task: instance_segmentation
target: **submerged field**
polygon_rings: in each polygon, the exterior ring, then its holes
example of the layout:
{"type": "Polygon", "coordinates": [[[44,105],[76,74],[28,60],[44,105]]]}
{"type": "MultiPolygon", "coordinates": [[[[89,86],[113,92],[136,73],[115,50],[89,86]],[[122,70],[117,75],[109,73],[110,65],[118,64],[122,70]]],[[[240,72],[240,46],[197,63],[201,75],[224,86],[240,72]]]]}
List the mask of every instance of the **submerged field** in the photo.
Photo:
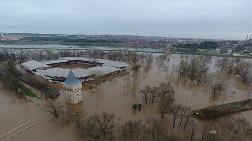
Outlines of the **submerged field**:
{"type": "MultiPolygon", "coordinates": [[[[206,84],[202,84],[199,86],[193,82],[179,77],[178,69],[178,65],[182,59],[190,60],[194,56],[170,55],[164,58],[160,58],[160,54],[153,54],[154,58],[151,64],[144,63],[140,64],[140,70],[134,71],[129,67],[129,73],[113,76],[90,83],[83,83],[83,102],[76,105],[66,105],[64,99],[64,95],[60,95],[55,101],[58,103],[67,107],[73,107],[83,112],[87,116],[97,113],[101,113],[105,111],[109,113],[114,113],[116,117],[123,121],[134,119],[139,119],[160,118],[156,105],[146,104],[140,91],[142,89],[147,85],[152,87],[157,86],[162,82],[170,82],[175,91],[175,104],[180,104],[189,107],[190,105],[193,110],[214,105],[242,100],[252,97],[250,94],[252,87],[239,81],[239,77],[222,72],[216,67],[216,62],[221,58],[215,57],[208,57],[208,61],[207,64],[209,68],[207,75],[214,76],[227,81],[226,88],[214,101],[210,95],[210,89],[206,84]],[[132,109],[132,105],[137,103],[142,104],[142,110],[136,111],[132,109]]],[[[34,140],[38,141],[47,140],[59,140],[63,141],[76,140],[82,140],[70,125],[57,124],[46,111],[44,107],[44,100],[29,98],[27,102],[12,95],[11,94],[12,92],[5,89],[1,83],[0,102],[0,109],[1,113],[0,120],[0,135],[9,130],[23,123],[34,119],[38,120],[38,124],[23,132],[15,136],[10,140],[19,141],[34,140]]],[[[234,115],[237,117],[242,117],[248,120],[249,123],[252,124],[252,110],[234,115]]],[[[165,121],[168,127],[170,123],[171,117],[168,115],[165,121]]],[[[207,121],[197,121],[197,123],[201,125],[207,124],[207,121]]],[[[61,88],[60,84],[51,83],[53,87],[61,88]]],[[[74,68],[83,66],[70,66],[74,68]]],[[[249,58],[247,62],[252,62],[249,58]]]]}

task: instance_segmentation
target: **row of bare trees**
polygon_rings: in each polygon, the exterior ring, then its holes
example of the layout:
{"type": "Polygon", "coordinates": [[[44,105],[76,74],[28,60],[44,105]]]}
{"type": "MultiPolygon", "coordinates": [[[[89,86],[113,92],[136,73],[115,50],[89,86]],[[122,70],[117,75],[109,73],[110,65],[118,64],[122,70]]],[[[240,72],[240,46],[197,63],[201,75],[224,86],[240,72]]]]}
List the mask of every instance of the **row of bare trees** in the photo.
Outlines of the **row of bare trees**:
{"type": "Polygon", "coordinates": [[[158,109],[159,114],[160,112],[161,119],[164,119],[166,115],[170,114],[172,117],[172,127],[175,128],[176,124],[177,121],[178,123],[178,127],[181,128],[183,127],[184,131],[185,130],[191,117],[191,111],[190,107],[179,105],[174,104],[174,97],[175,93],[174,89],[170,83],[168,82],[163,82],[158,85],[151,88],[150,86],[145,86],[140,92],[142,95],[145,102],[145,104],[153,104],[157,105],[158,109]]]}
{"type": "Polygon", "coordinates": [[[207,122],[202,125],[200,124],[192,118],[190,112],[190,108],[179,105],[174,105],[171,112],[172,120],[173,121],[172,128],[167,127],[169,124],[160,118],[154,118],[143,120],[135,120],[123,121],[119,118],[118,118],[113,114],[105,112],[97,114],[91,115],[87,115],[83,112],[79,110],[72,107],[67,108],[60,105],[51,101],[47,103],[46,110],[56,119],[60,121],[59,123],[70,124],[75,124],[76,130],[84,140],[93,140],[97,141],[101,140],[106,141],[163,141],[222,141],[230,141],[231,139],[240,140],[247,140],[252,139],[252,128],[246,120],[242,118],[231,117],[227,117],[207,122]]]}
{"type": "Polygon", "coordinates": [[[94,140],[113,141],[111,140],[118,141],[164,141],[168,139],[172,139],[173,141],[177,141],[179,138],[172,135],[163,129],[162,122],[158,119],[150,119],[145,121],[141,120],[135,120],[123,121],[118,118],[116,118],[114,114],[112,114],[105,112],[88,116],[83,112],[76,109],[64,107],[57,103],[52,101],[48,101],[46,105],[46,109],[45,110],[49,113],[62,124],[69,124],[74,123],[75,126],[81,137],[82,137],[86,140],[94,140]]]}
{"type": "Polygon", "coordinates": [[[227,81],[216,78],[212,77],[214,78],[210,78],[208,82],[208,88],[209,86],[211,93],[210,91],[211,96],[214,101],[216,100],[217,96],[220,96],[221,92],[222,92],[226,89],[228,84],[227,81]]]}
{"type": "MultiPolygon", "coordinates": [[[[220,77],[216,77],[215,75],[211,75],[207,73],[209,68],[208,66],[209,60],[210,59],[205,56],[195,56],[192,58],[186,58],[186,60],[182,59],[178,66],[179,77],[182,78],[188,79],[192,82],[196,81],[198,86],[200,86],[202,84],[206,84],[210,90],[210,94],[213,100],[215,101],[218,95],[219,96],[227,87],[228,83],[220,77]]],[[[224,66],[226,67],[222,68],[223,70],[228,68],[228,66],[224,66]]],[[[222,67],[223,63],[222,65],[218,64],[222,67]]],[[[239,70],[237,69],[236,69],[237,71],[239,70]]]]}
{"type": "Polygon", "coordinates": [[[15,60],[18,62],[23,62],[29,60],[35,60],[39,61],[44,60],[48,60],[57,59],[61,57],[86,57],[93,58],[108,59],[112,60],[130,62],[130,63],[135,62],[152,62],[153,58],[153,55],[149,53],[139,54],[132,52],[128,52],[122,51],[114,52],[112,51],[108,52],[97,50],[27,50],[23,49],[18,50],[14,49],[1,49],[0,52],[0,61],[6,61],[15,60]]]}
{"type": "Polygon", "coordinates": [[[173,88],[169,82],[165,83],[160,83],[159,86],[155,86],[151,88],[150,86],[145,86],[140,92],[142,95],[145,102],[145,104],[157,104],[158,106],[158,111],[160,114],[162,119],[163,118],[165,117],[165,114],[169,113],[174,102],[174,96],[175,92],[173,88]]]}
{"type": "Polygon", "coordinates": [[[227,72],[228,74],[232,74],[236,76],[240,76],[241,81],[244,83],[251,85],[252,83],[252,68],[251,70],[252,64],[243,59],[242,61],[240,58],[223,58],[219,60],[218,61],[216,65],[219,69],[219,70],[223,72],[227,72]]]}
{"type": "Polygon", "coordinates": [[[178,68],[179,76],[182,77],[190,79],[192,82],[195,81],[196,81],[198,86],[201,84],[204,79],[209,68],[207,64],[208,58],[201,56],[197,57],[194,57],[191,59],[186,60],[182,59],[178,66],[178,68]]]}
{"type": "MultiPolygon", "coordinates": [[[[178,105],[174,103],[174,96],[175,92],[171,84],[169,82],[165,83],[161,83],[157,86],[152,87],[146,86],[139,92],[142,94],[143,100],[146,104],[150,104],[157,105],[159,114],[160,112],[162,122],[165,119],[171,122],[171,127],[175,132],[179,134],[183,134],[184,137],[187,136],[187,140],[191,140],[192,141],[196,140],[205,141],[213,141],[230,140],[229,136],[234,136],[238,138],[251,138],[251,128],[245,119],[239,118],[233,118],[225,117],[229,121],[224,120],[220,122],[224,125],[218,126],[219,120],[210,121],[212,124],[206,128],[202,128],[200,124],[192,117],[191,107],[187,107],[182,105],[178,105]],[[224,122],[228,122],[230,124],[229,127],[223,126],[227,123],[224,122]],[[240,132],[239,136],[236,132],[240,132]],[[232,121],[237,121],[235,122],[232,121]]],[[[209,82],[213,90],[214,95],[221,92],[225,89],[225,82],[216,80],[209,82]]],[[[169,129],[168,124],[165,127],[169,129]]]]}

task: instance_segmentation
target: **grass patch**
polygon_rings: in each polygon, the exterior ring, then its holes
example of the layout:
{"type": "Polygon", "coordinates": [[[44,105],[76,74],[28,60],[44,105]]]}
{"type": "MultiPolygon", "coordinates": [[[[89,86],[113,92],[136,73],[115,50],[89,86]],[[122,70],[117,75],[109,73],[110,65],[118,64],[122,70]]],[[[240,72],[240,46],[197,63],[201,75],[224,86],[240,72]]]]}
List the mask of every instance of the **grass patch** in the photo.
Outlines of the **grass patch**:
{"type": "Polygon", "coordinates": [[[55,97],[58,93],[59,90],[49,85],[44,82],[42,82],[30,76],[26,75],[22,75],[20,78],[20,80],[33,87],[39,90],[45,94],[45,96],[48,96],[50,98],[55,98],[55,97]]]}
{"type": "Polygon", "coordinates": [[[28,89],[26,93],[25,91],[25,95],[33,98],[37,98],[41,99],[42,98],[38,96],[30,89],[28,89]]]}

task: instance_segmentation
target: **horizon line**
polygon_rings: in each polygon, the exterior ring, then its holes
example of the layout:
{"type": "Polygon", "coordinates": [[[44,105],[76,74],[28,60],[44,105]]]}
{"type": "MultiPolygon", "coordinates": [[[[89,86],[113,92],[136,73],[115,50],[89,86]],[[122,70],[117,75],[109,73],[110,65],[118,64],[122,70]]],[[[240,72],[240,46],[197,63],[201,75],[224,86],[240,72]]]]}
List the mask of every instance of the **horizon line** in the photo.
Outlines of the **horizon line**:
{"type": "Polygon", "coordinates": [[[246,37],[252,36],[252,32],[251,34],[247,34],[245,38],[243,39],[229,39],[213,38],[208,38],[192,37],[178,37],[171,35],[166,36],[152,35],[147,35],[131,34],[95,34],[97,33],[93,34],[77,33],[50,33],[34,32],[1,32],[0,30],[0,33],[15,34],[39,34],[44,35],[42,34],[49,35],[79,35],[96,36],[94,35],[99,36],[107,36],[105,35],[112,36],[127,36],[144,37],[155,37],[162,38],[179,39],[188,39],[205,40],[213,40],[230,41],[246,41],[246,37]]]}

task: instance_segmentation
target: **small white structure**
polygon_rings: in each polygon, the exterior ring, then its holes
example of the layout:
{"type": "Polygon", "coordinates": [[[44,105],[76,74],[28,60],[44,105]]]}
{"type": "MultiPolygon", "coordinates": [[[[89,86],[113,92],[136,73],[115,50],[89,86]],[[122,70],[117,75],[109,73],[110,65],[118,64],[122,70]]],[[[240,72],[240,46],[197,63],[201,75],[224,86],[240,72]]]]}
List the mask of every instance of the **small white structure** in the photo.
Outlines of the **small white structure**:
{"type": "Polygon", "coordinates": [[[72,71],[70,71],[65,81],[64,80],[64,84],[65,100],[66,102],[72,104],[76,104],[82,101],[82,92],[81,94],[82,83],[81,81],[77,79],[72,71]]]}

